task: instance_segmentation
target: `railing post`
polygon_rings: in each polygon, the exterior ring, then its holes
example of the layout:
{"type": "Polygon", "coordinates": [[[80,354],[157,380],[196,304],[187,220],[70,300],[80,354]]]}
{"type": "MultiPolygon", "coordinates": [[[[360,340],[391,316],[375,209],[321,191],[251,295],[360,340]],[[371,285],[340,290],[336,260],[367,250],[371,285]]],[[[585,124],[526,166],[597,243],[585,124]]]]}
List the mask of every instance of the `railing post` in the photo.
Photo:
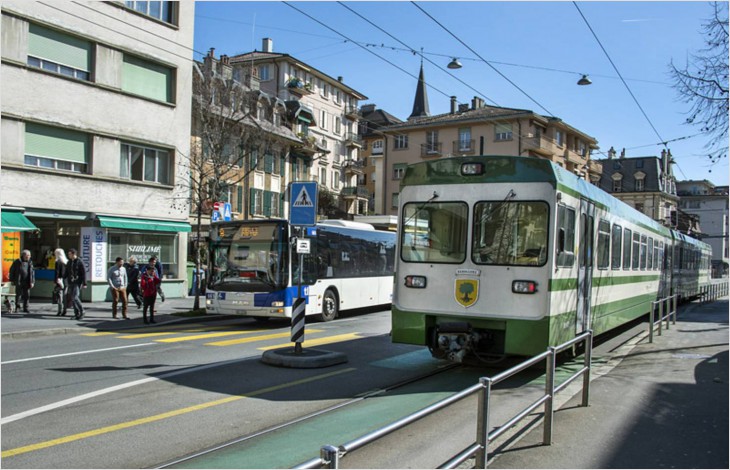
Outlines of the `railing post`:
{"type": "Polygon", "coordinates": [[[339,468],[339,450],[337,447],[330,445],[326,445],[321,448],[320,453],[320,457],[324,462],[324,468],[335,469],[339,468]]]}
{"type": "Polygon", "coordinates": [[[661,336],[662,334],[663,311],[663,309],[662,302],[658,302],[659,308],[658,330],[658,336],[661,336]]]}
{"type": "Polygon", "coordinates": [[[556,349],[552,346],[548,348],[549,355],[546,359],[545,393],[548,397],[545,403],[544,413],[543,445],[551,445],[552,441],[552,433],[554,413],[554,406],[555,386],[554,382],[556,362],[556,349]]]}
{"type": "Polygon", "coordinates": [[[655,308],[656,302],[652,302],[651,304],[650,315],[650,322],[649,339],[649,343],[653,343],[654,328],[655,308]]]}
{"type": "Polygon", "coordinates": [[[667,298],[665,298],[661,300],[663,313],[662,312],[663,317],[661,318],[664,318],[664,312],[666,312],[666,329],[668,330],[670,329],[670,325],[671,311],[667,298]],[[665,303],[666,305],[666,309],[664,309],[665,303]]]}
{"type": "Polygon", "coordinates": [[[589,406],[590,384],[590,379],[592,355],[592,349],[593,331],[588,329],[588,337],[584,340],[586,341],[584,359],[584,366],[587,370],[584,372],[583,383],[582,404],[583,408],[589,406]]]}
{"type": "Polygon", "coordinates": [[[678,296],[679,295],[675,294],[672,299],[672,306],[674,314],[674,322],[676,325],[677,312],[678,296]]]}
{"type": "Polygon", "coordinates": [[[488,460],[489,430],[489,410],[491,391],[492,379],[488,377],[481,377],[480,382],[484,389],[479,395],[477,423],[477,437],[476,441],[480,448],[475,457],[475,468],[486,469],[488,460]]]}

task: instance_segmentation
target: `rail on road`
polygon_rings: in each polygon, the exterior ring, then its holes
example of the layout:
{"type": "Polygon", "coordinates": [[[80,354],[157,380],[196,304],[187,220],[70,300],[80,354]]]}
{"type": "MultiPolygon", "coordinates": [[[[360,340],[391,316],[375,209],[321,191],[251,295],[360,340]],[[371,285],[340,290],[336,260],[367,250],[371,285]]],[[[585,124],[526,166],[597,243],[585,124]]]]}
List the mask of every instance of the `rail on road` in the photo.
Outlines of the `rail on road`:
{"type": "Polygon", "coordinates": [[[554,412],[553,405],[555,396],[577,378],[583,375],[582,398],[581,406],[588,406],[593,335],[592,330],[588,330],[575,338],[556,347],[550,347],[543,353],[533,357],[495,376],[481,378],[478,383],[453,395],[411,414],[392,423],[339,446],[327,445],[320,448],[320,455],[294,467],[303,469],[314,468],[339,468],[340,459],[352,452],[416,421],[432,414],[475,394],[479,393],[478,402],[476,440],[440,468],[455,468],[470,458],[475,457],[475,468],[487,468],[489,444],[541,406],[544,406],[543,433],[543,443],[549,446],[552,442],[553,416],[554,412]],[[503,424],[490,432],[489,418],[491,391],[494,385],[542,361],[546,362],[546,376],[545,391],[543,395],[503,424]],[[584,366],[556,388],[554,380],[557,354],[580,343],[585,343],[584,366]]]}

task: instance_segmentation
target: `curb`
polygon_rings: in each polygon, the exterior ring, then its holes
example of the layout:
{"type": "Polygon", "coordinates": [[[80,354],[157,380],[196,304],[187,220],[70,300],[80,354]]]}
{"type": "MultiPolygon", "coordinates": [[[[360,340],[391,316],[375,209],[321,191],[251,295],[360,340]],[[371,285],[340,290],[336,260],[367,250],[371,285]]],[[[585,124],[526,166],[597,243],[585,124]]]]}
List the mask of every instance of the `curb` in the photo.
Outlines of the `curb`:
{"type": "Polygon", "coordinates": [[[295,354],[295,347],[289,347],[278,349],[265,351],[261,358],[262,362],[268,365],[291,368],[322,368],[348,362],[347,356],[343,353],[312,349],[311,348],[303,350],[300,354],[295,354]]]}

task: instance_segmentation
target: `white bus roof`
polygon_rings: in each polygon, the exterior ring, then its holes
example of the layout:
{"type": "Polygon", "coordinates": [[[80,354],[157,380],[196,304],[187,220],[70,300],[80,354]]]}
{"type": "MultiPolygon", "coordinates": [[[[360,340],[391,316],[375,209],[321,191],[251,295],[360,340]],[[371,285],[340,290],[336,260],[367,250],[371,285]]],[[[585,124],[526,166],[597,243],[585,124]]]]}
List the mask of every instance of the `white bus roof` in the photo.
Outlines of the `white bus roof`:
{"type": "Polygon", "coordinates": [[[325,225],[356,229],[367,230],[375,230],[375,228],[370,224],[359,222],[350,221],[344,220],[328,220],[320,220],[317,224],[325,225]]]}

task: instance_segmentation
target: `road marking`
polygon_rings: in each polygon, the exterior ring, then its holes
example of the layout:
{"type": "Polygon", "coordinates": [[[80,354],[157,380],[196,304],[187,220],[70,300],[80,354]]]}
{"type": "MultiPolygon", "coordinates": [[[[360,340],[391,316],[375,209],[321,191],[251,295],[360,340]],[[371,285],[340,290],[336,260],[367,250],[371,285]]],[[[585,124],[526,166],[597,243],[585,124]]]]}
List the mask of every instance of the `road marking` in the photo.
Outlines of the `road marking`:
{"type": "Polygon", "coordinates": [[[118,333],[114,332],[96,332],[94,333],[83,333],[82,336],[92,337],[105,336],[111,335],[115,335],[118,333]]]}
{"type": "Polygon", "coordinates": [[[24,362],[47,359],[77,355],[87,354],[106,351],[128,348],[147,346],[151,345],[155,345],[157,343],[144,343],[140,344],[131,345],[100,349],[76,352],[30,358],[6,361],[0,363],[2,365],[24,362]]]}
{"type": "MultiPolygon", "coordinates": [[[[338,335],[310,340],[306,340],[302,343],[302,347],[309,347],[340,342],[347,341],[354,339],[360,338],[359,333],[350,333],[346,334],[338,335]]],[[[264,351],[288,347],[293,347],[294,343],[283,344],[258,348],[256,349],[264,351]]],[[[309,334],[314,330],[308,330],[309,334]]]]}
{"type": "Polygon", "coordinates": [[[120,336],[118,336],[118,339],[133,339],[146,338],[163,336],[167,336],[177,334],[180,332],[158,332],[156,333],[131,334],[120,336]]]}
{"type": "MultiPolygon", "coordinates": [[[[269,340],[270,339],[277,339],[286,338],[291,336],[291,332],[283,332],[285,333],[280,333],[237,339],[222,341],[207,343],[204,344],[207,346],[226,346],[249,343],[252,342],[269,340]]],[[[308,330],[309,333],[320,332],[324,330],[308,330]]]]}
{"type": "Polygon", "coordinates": [[[217,406],[279,390],[320,380],[356,370],[355,368],[347,368],[341,370],[306,378],[257,390],[243,395],[236,395],[217,400],[138,419],[58,438],[4,451],[0,454],[2,458],[10,457],[59,445],[76,441],[142,425],[217,406]]]}
{"type": "Polygon", "coordinates": [[[194,340],[212,338],[245,334],[256,333],[268,330],[239,330],[237,331],[232,331],[213,333],[200,334],[200,335],[187,336],[176,338],[169,338],[165,339],[157,340],[157,342],[166,343],[178,342],[183,341],[190,341],[194,340]]]}

